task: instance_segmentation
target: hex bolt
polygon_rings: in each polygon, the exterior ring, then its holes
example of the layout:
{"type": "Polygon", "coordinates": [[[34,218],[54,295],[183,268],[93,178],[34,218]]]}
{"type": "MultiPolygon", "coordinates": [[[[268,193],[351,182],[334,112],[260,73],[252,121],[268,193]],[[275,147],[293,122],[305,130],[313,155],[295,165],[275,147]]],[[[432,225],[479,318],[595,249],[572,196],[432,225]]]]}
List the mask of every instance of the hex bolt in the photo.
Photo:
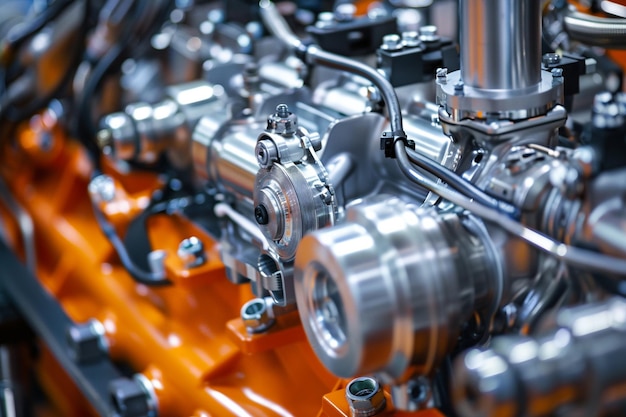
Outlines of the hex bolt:
{"type": "Polygon", "coordinates": [[[116,192],[116,188],[114,180],[108,175],[103,174],[95,177],[91,180],[88,186],[88,191],[91,197],[96,203],[103,202],[110,202],[115,199],[116,192]]]}
{"type": "Polygon", "coordinates": [[[454,91],[457,93],[463,93],[464,89],[464,84],[462,81],[458,81],[454,86],[454,91]]]}
{"type": "Polygon", "coordinates": [[[322,12],[320,13],[319,13],[317,22],[315,24],[316,27],[320,28],[324,28],[328,27],[333,26],[335,17],[333,12],[322,12]]]}
{"type": "Polygon", "coordinates": [[[346,397],[350,410],[351,417],[368,417],[376,415],[386,407],[386,400],[383,392],[377,380],[370,377],[360,377],[352,380],[346,387],[346,397]]]}
{"type": "Polygon", "coordinates": [[[256,206],[254,212],[256,222],[260,225],[267,225],[269,222],[269,216],[266,208],[264,205],[260,204],[261,205],[256,206]]]}
{"type": "Polygon", "coordinates": [[[547,53],[543,55],[542,60],[543,64],[547,67],[547,66],[559,64],[561,60],[561,56],[555,53],[547,53]]]}
{"type": "Polygon", "coordinates": [[[563,69],[561,68],[553,68],[551,71],[552,76],[555,77],[562,77],[563,73],[563,69]]]}
{"type": "Polygon", "coordinates": [[[108,349],[108,344],[106,339],[104,326],[97,320],[92,319],[87,322],[70,326],[67,330],[66,336],[69,347],[70,355],[76,363],[82,363],[95,362],[105,355],[108,349]]]}
{"type": "Polygon", "coordinates": [[[433,25],[429,25],[420,27],[419,32],[419,38],[421,41],[426,43],[439,41],[440,37],[439,38],[437,27],[433,25]]]}
{"type": "Polygon", "coordinates": [[[394,51],[400,50],[403,48],[402,41],[401,37],[396,34],[388,34],[383,37],[382,42],[381,49],[385,50],[394,51]]]}
{"type": "Polygon", "coordinates": [[[177,253],[178,257],[182,260],[186,268],[193,268],[204,264],[207,259],[202,241],[195,236],[191,236],[191,237],[184,239],[179,245],[177,253]]]}
{"type": "Polygon", "coordinates": [[[158,407],[156,399],[150,383],[144,376],[138,374],[132,379],[124,377],[113,380],[109,384],[109,389],[111,401],[114,409],[121,417],[152,417],[156,416],[158,407]]]}
{"type": "Polygon", "coordinates": [[[401,34],[402,40],[402,44],[406,47],[415,47],[419,45],[420,41],[418,32],[414,31],[406,31],[408,32],[404,32],[401,34]]]}
{"type": "Polygon", "coordinates": [[[334,19],[339,22],[348,22],[354,20],[357,10],[355,5],[351,3],[343,3],[338,5],[335,9],[334,14],[334,19]]]}
{"type": "Polygon", "coordinates": [[[265,300],[262,298],[256,298],[247,302],[242,306],[240,314],[247,331],[252,334],[261,333],[267,330],[275,323],[275,319],[271,315],[265,300]]]}
{"type": "Polygon", "coordinates": [[[278,150],[275,144],[272,140],[266,138],[258,141],[255,148],[256,157],[259,164],[262,168],[267,168],[271,167],[274,162],[278,162],[279,160],[278,150]]]}

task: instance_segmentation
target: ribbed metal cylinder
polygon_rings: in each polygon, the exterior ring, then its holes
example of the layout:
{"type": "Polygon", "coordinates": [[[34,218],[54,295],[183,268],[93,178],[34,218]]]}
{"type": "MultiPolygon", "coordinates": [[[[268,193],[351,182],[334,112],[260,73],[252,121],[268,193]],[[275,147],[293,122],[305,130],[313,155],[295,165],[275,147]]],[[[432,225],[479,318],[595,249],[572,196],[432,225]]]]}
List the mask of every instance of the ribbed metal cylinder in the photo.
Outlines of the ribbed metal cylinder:
{"type": "Polygon", "coordinates": [[[541,83],[541,0],[460,0],[460,11],[461,75],[464,83],[474,88],[512,90],[524,89],[541,83]]]}

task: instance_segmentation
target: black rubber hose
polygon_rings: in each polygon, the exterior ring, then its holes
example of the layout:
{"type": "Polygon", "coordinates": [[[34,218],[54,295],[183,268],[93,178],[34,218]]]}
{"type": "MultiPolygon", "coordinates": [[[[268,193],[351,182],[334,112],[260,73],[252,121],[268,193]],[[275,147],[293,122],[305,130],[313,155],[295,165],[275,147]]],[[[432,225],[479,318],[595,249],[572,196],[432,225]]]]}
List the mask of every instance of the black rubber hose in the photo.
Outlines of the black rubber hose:
{"type": "Polygon", "coordinates": [[[93,203],[93,211],[100,229],[111,244],[116,252],[123,266],[136,282],[149,286],[162,286],[171,285],[172,283],[162,275],[143,270],[134,264],[124,244],[118,235],[114,227],[105,217],[97,205],[93,203]]]}

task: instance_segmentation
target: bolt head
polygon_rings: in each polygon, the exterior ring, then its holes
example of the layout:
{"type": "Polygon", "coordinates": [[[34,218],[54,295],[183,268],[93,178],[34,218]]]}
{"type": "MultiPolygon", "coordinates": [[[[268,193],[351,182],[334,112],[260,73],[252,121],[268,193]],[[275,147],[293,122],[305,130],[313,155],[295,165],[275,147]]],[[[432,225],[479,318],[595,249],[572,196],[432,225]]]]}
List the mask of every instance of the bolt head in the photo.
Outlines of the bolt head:
{"type": "Polygon", "coordinates": [[[382,42],[381,49],[385,50],[394,51],[403,49],[402,39],[399,35],[395,34],[388,34],[383,37],[382,42]]]}
{"type": "Polygon", "coordinates": [[[107,175],[103,174],[93,178],[88,186],[88,191],[93,201],[97,203],[104,202],[110,202],[114,200],[116,193],[116,187],[114,179],[107,175]]]}
{"type": "Polygon", "coordinates": [[[122,417],[143,417],[152,415],[149,398],[147,393],[143,388],[136,380],[132,380],[128,378],[120,378],[112,381],[109,385],[109,390],[111,397],[112,404],[116,412],[122,417]]]}
{"type": "Polygon", "coordinates": [[[108,344],[105,337],[105,331],[103,325],[98,321],[93,319],[85,323],[75,324],[67,329],[67,341],[70,348],[70,353],[74,360],[79,363],[83,363],[94,362],[98,360],[106,353],[108,344]]]}
{"type": "Polygon", "coordinates": [[[438,34],[438,30],[436,26],[432,25],[428,25],[420,27],[419,32],[419,38],[421,41],[426,43],[439,41],[440,38],[438,34]]]}
{"type": "Polygon", "coordinates": [[[561,60],[561,56],[555,53],[546,53],[548,54],[544,54],[542,58],[542,62],[547,66],[554,65],[558,64],[561,60]]]}

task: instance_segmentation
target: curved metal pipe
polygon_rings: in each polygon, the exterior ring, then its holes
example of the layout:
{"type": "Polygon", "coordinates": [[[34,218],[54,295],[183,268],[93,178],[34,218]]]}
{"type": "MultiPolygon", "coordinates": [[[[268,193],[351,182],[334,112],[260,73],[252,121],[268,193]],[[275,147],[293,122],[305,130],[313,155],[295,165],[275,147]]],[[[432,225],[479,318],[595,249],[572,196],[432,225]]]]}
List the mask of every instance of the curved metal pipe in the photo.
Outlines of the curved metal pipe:
{"type": "Polygon", "coordinates": [[[564,27],[570,38],[584,43],[590,45],[609,48],[626,49],[626,19],[614,18],[606,18],[588,15],[569,8],[563,18],[564,27]]]}
{"type": "Polygon", "coordinates": [[[405,145],[400,141],[396,141],[395,148],[398,164],[402,172],[411,180],[427,188],[450,202],[467,210],[486,221],[496,224],[509,233],[518,237],[537,249],[555,258],[568,264],[590,270],[600,271],[623,277],[626,273],[626,260],[594,252],[559,242],[540,232],[529,228],[501,213],[453,190],[422,176],[413,166],[409,158],[405,145]]]}
{"type": "Polygon", "coordinates": [[[388,111],[390,127],[394,136],[406,137],[403,127],[400,102],[391,83],[373,68],[358,61],[325,51],[315,45],[305,45],[303,41],[296,36],[271,1],[267,0],[261,0],[259,4],[262,21],[270,32],[307,62],[353,73],[365,78],[377,87],[386,106],[388,111]]]}

